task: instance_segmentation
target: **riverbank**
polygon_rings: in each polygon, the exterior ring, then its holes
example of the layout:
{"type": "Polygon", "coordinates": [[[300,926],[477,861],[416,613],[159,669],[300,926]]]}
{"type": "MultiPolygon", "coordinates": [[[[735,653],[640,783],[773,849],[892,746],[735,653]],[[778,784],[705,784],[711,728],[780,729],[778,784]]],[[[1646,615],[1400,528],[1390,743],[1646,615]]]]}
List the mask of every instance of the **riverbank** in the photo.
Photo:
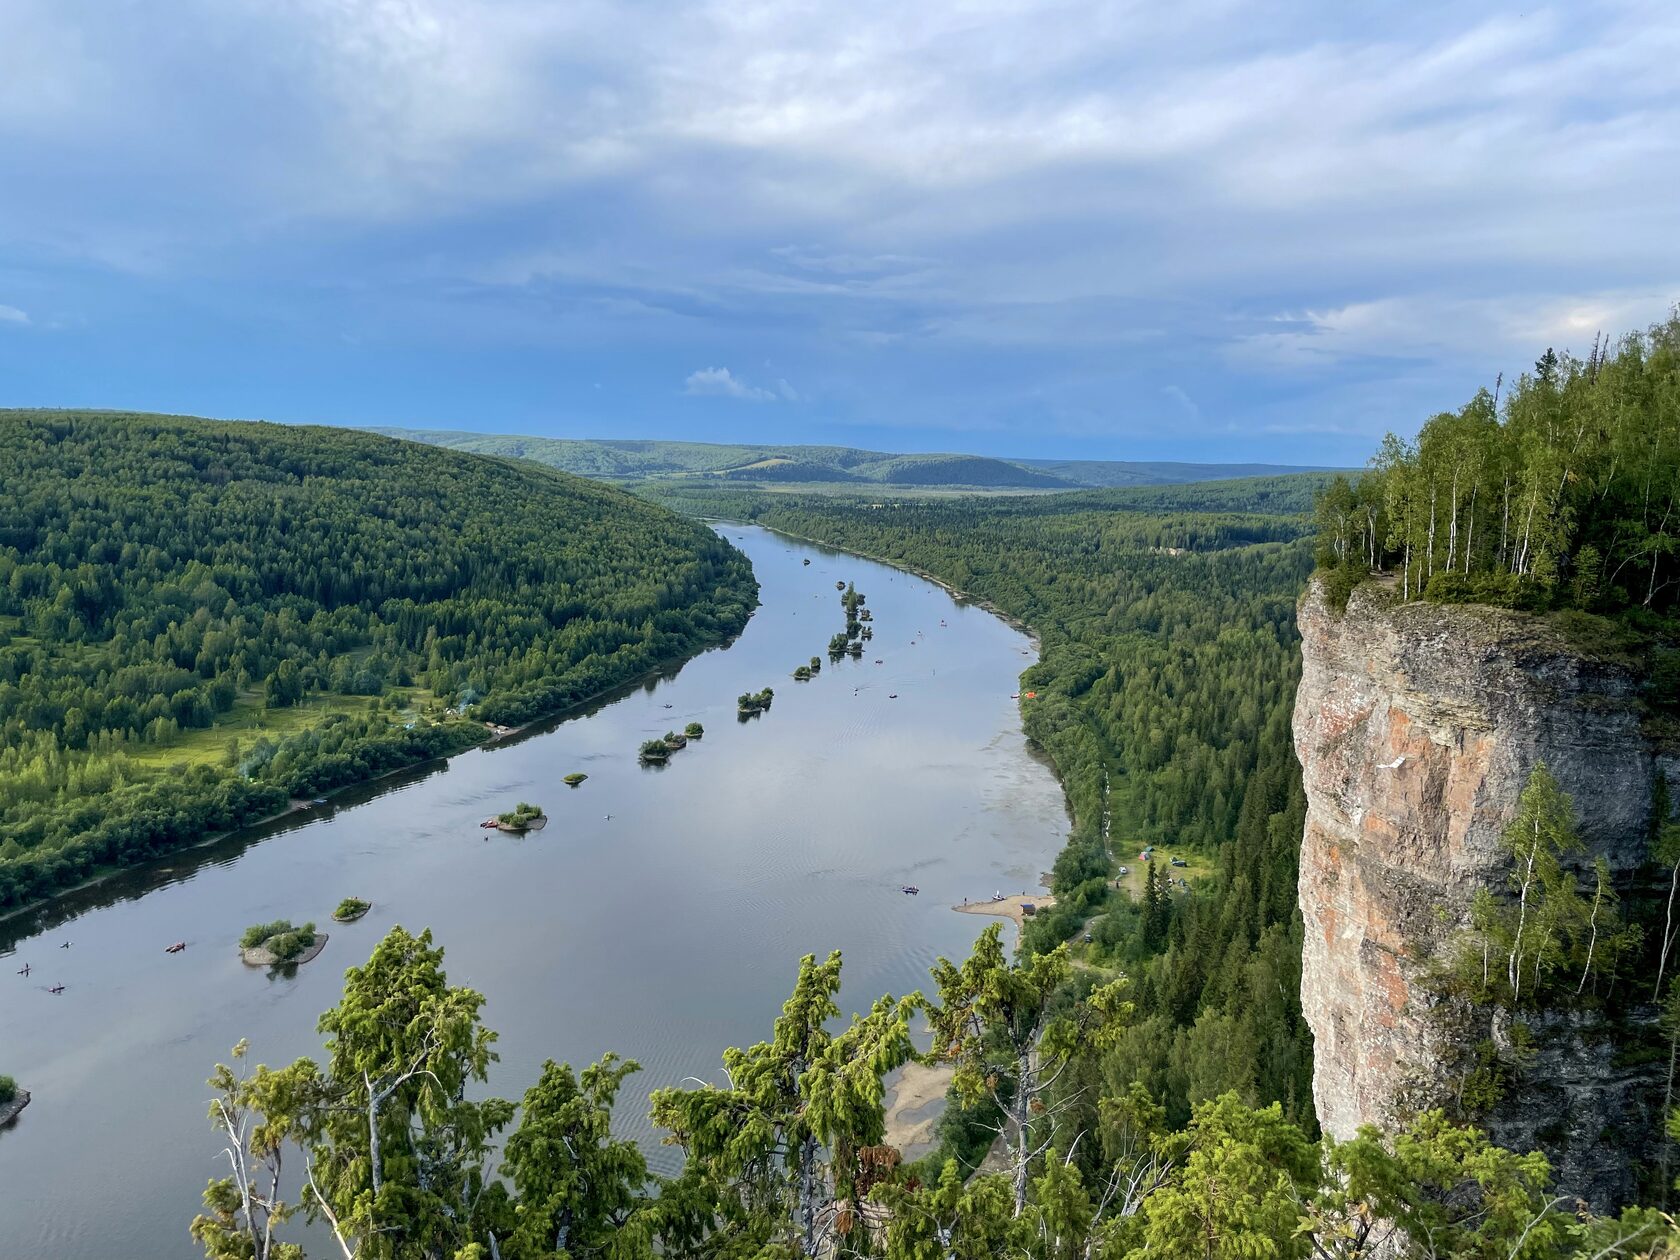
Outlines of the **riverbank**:
{"type": "Polygon", "coordinates": [[[943,1112],[955,1068],[945,1064],[928,1064],[912,1060],[887,1079],[884,1102],[885,1142],[899,1149],[905,1162],[911,1162],[932,1150],[937,1143],[936,1126],[943,1112]]]}
{"type": "Polygon", "coordinates": [[[0,924],[32,912],[38,912],[68,898],[155,863],[168,862],[195,851],[214,846],[308,810],[329,808],[334,798],[347,792],[365,789],[391,777],[433,765],[445,764],[467,752],[512,742],[518,737],[610,700],[619,692],[629,693],[676,666],[682,665],[705,653],[731,645],[742,631],[704,645],[685,655],[667,658],[634,676],[609,685],[564,707],[546,712],[516,726],[497,726],[487,723],[473,723],[483,736],[449,753],[423,757],[364,778],[319,791],[318,799],[327,803],[319,806],[314,799],[290,798],[285,808],[242,822],[236,826],[171,845],[166,852],[149,856],[140,862],[100,866],[84,880],[14,906],[0,908],[0,924]]]}
{"type": "Polygon", "coordinates": [[[1035,654],[1042,653],[1042,644],[1038,632],[1027,623],[987,599],[963,590],[935,574],[903,561],[843,547],[824,539],[801,535],[757,521],[742,522],[721,518],[698,518],[713,520],[722,525],[749,525],[792,540],[821,547],[883,565],[917,577],[938,587],[957,600],[979,608],[996,617],[1027,637],[1035,654]]]}
{"type": "Polygon", "coordinates": [[[1008,918],[1019,928],[1025,928],[1026,906],[1033,905],[1035,912],[1052,908],[1056,903],[1055,895],[1048,893],[1038,894],[1022,893],[988,901],[966,902],[951,908],[962,913],[1008,918]]]}
{"type": "MultiPolygon", "coordinates": [[[[96,1260],[115,1254],[174,1254],[222,1144],[204,1121],[204,1078],[241,1038],[269,1064],[320,1051],[315,1018],[342,999],[345,968],[362,964],[391,925],[431,930],[451,981],[484,995],[484,1023],[500,1035],[486,1092],[518,1099],[548,1059],[589,1064],[609,1050],[644,1064],[618,1097],[622,1136],[639,1141],[659,1173],[674,1174],[680,1158],[647,1123],[646,1094],[691,1078],[716,1079],[724,1049],[762,1041],[785,1003],[802,954],[839,949],[845,959],[842,1009],[866,1009],[879,994],[926,991],[932,958],[965,959],[982,924],[947,910],[964,896],[1030,886],[1066,831],[1062,794],[1046,763],[1026,750],[1011,693],[1026,639],[987,614],[955,609],[947,592],[918,578],[749,529],[733,529],[764,585],[763,608],[731,649],[710,651],[602,707],[334,800],[228,842],[136,873],[16,926],[76,915],[74,926],[15,939],[16,969],[37,956],[70,986],[56,997],[19,978],[7,991],[5,1071],[50,1096],[52,1110],[0,1138],[0,1181],[24,1211],[0,1214],[0,1254],[96,1260]],[[780,694],[769,722],[736,724],[737,695],[758,690],[829,638],[840,572],[868,591],[878,625],[931,628],[946,617],[937,662],[901,646],[895,663],[919,677],[907,696],[890,703],[873,664],[826,664],[817,682],[780,694]],[[290,915],[331,934],[331,964],[249,970],[228,951],[248,925],[290,915]],[[479,824],[521,799],[547,806],[552,826],[528,842],[486,835],[479,824]],[[702,722],[706,737],[657,774],[635,764],[640,742],[702,722]],[[354,929],[323,921],[344,895],[378,903],[354,929]],[[588,794],[555,796],[561,775],[586,771],[588,794]],[[110,1190],[92,1205],[75,1191],[93,1179],[110,1190]],[[43,1247],[42,1221],[77,1224],[43,1247]],[[160,948],[186,936],[190,948],[170,956],[160,948]]],[[[911,1128],[944,1104],[900,1096],[911,1128]]]]}

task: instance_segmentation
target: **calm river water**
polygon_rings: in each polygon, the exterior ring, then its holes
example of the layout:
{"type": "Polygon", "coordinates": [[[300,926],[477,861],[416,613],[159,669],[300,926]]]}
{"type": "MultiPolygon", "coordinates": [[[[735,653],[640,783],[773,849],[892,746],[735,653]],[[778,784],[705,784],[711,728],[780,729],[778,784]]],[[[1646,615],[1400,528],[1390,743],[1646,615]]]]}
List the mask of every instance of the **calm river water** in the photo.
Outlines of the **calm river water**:
{"type": "Polygon", "coordinates": [[[333,803],[159,864],[0,926],[0,1068],[33,1093],[33,1103],[0,1138],[0,1256],[12,1260],[195,1256],[187,1231],[207,1178],[221,1174],[206,1117],[208,1072],[241,1037],[270,1065],[321,1052],[315,1018],[338,999],[344,968],[363,961],[390,925],[433,929],[453,980],[486,994],[485,1019],[501,1035],[491,1089],[516,1100],[548,1056],[581,1066],[611,1049],[643,1063],[619,1102],[625,1131],[652,1136],[643,1116],[648,1089],[717,1071],[721,1049],[767,1037],[803,953],[844,950],[844,1010],[864,1010],[877,994],[924,988],[935,957],[962,955],[988,921],[950,911],[959,900],[1037,887],[1066,831],[1063,797],[1048,768],[1028,752],[1011,695],[1031,647],[1025,635],[915,576],[744,526],[720,527],[753,560],[763,604],[741,637],[586,713],[337,798],[333,803]],[[233,944],[246,924],[282,917],[326,924],[332,937],[320,959],[283,978],[242,966],[233,944]],[[876,632],[861,661],[844,660],[803,685],[788,677],[844,626],[834,582],[846,579],[866,594],[876,632]],[[523,798],[544,804],[550,824],[523,840],[479,830],[477,822],[523,798]],[[638,744],[694,720],[708,733],[660,770],[637,765],[638,744]],[[770,685],[777,695],[768,715],[738,724],[734,697],[770,685]],[[331,908],[351,893],[376,903],[359,924],[331,925],[331,908]],[[574,769],[590,775],[575,791],[559,781],[574,769]]]}

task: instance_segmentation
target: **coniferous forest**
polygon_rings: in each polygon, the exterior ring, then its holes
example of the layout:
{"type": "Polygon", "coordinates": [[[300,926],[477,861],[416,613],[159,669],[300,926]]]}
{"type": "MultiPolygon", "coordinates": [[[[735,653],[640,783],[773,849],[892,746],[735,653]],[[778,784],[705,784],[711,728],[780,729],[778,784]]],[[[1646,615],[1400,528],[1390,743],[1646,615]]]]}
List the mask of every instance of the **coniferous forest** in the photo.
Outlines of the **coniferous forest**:
{"type": "MultiPolygon", "coordinates": [[[[1289,720],[1300,666],[1294,604],[1313,565],[1309,510],[1313,492],[1329,479],[1305,474],[1301,490],[1289,478],[1008,499],[974,498],[873,503],[834,497],[680,491],[684,507],[762,524],[923,570],[1027,623],[1042,642],[1041,659],[1022,676],[1026,732],[1050,754],[1069,797],[1075,825],[1052,873],[1057,907],[1029,924],[1026,948],[1040,951],[1071,940],[1087,962],[1132,975],[1136,1015],[1103,1054],[1082,1057],[1064,1086],[1086,1106],[1136,1081],[1148,1088],[1174,1126],[1186,1122],[1197,1103],[1232,1091],[1247,1104],[1280,1104],[1286,1117],[1312,1134],[1311,1038],[1299,1011],[1300,921],[1296,909],[1296,866],[1305,807],[1289,720]],[[1137,857],[1146,845],[1197,854],[1197,879],[1185,888],[1137,857]],[[1164,492],[1175,510],[1157,513],[1164,492]],[[1115,887],[1121,864],[1132,874],[1115,887]]],[[[953,1152],[973,1151],[955,1111],[946,1127],[953,1152]]]]}
{"type": "Polygon", "coordinates": [[[27,411],[0,414],[0,479],[7,497],[0,542],[0,908],[283,809],[290,798],[309,797],[484,740],[487,723],[515,725],[575,703],[740,631],[756,597],[747,561],[710,531],[615,490],[527,464],[463,455],[351,431],[120,414],[27,411]]]}

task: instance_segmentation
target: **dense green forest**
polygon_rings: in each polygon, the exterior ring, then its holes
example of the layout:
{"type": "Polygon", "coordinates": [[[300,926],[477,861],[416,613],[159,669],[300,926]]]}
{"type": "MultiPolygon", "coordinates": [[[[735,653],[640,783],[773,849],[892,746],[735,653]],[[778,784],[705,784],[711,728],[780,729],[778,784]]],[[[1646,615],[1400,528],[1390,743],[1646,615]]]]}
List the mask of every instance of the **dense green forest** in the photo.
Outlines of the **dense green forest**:
{"type": "Polygon", "coordinates": [[[571,704],[739,631],[757,595],[747,561],[710,531],[615,490],[526,464],[475,457],[352,431],[118,414],[27,411],[0,413],[0,478],[9,496],[0,524],[0,907],[76,883],[99,867],[138,860],[324,791],[483,740],[486,722],[514,724],[571,704]]]}
{"type": "MultiPolygon", "coordinates": [[[[1050,753],[1073,806],[1074,830],[1053,871],[1057,910],[1033,921],[1026,944],[1041,951],[1074,937],[1083,962],[1133,974],[1138,1016],[1107,1051],[1079,1063],[1066,1086],[1088,1102],[1140,1080],[1153,1092],[1174,1126],[1188,1121],[1194,1105],[1232,1090],[1248,1104],[1281,1103],[1288,1118],[1312,1133],[1311,1038],[1298,1007],[1300,923],[1296,908],[1296,865],[1305,806],[1289,728],[1298,667],[1294,604],[1313,564],[1308,509],[1327,478],[1308,473],[1297,487],[1284,478],[1166,488],[1177,511],[1157,513],[1154,487],[1041,496],[871,503],[853,500],[687,489],[662,497],[689,510],[746,519],[924,570],[1026,622],[1042,640],[1042,659],[1023,675],[1025,729],[1050,753]],[[1199,878],[1186,890],[1136,858],[1150,844],[1195,855],[1199,878]],[[1133,868],[1121,891],[1114,886],[1119,865],[1133,868]]],[[[955,1150],[965,1146],[955,1117],[947,1127],[955,1150]]]]}
{"type": "Polygon", "coordinates": [[[1377,570],[1393,570],[1402,597],[1492,603],[1538,610],[1563,607],[1614,613],[1632,609],[1657,617],[1680,608],[1680,317],[1679,313],[1644,333],[1596,343],[1586,361],[1548,351],[1506,393],[1481,391],[1461,409],[1433,416],[1413,443],[1389,434],[1366,476],[1336,482],[1319,505],[1321,564],[1336,571],[1342,591],[1377,570]]]}
{"type": "Polygon", "coordinates": [[[840,1021],[841,956],[799,961],[792,993],[765,1041],[723,1052],[722,1073],[653,1091],[651,1117],[683,1155],[674,1175],[654,1176],[637,1144],[615,1134],[615,1100],[637,1064],[608,1055],[580,1071],[548,1060],[519,1102],[481,1095],[497,1051],[478,991],[450,984],[437,944],[396,927],[347,979],[342,1000],[319,1019],[326,1055],[274,1069],[251,1065],[245,1042],[211,1076],[210,1123],[227,1145],[227,1174],[210,1182],[191,1232],[209,1260],[303,1260],[291,1217],[314,1221],[325,1253],[364,1260],[654,1260],[832,1260],[841,1256],[887,1260],[1375,1260],[1603,1260],[1676,1255],[1680,1236],[1671,1217],[1643,1208],[1602,1217],[1552,1190],[1545,1157],[1494,1147],[1483,1134],[1427,1112],[1393,1135],[1366,1129],[1349,1142],[1315,1141],[1276,1104],[1256,1107],[1230,1091],[1197,1103],[1187,1125],[1172,1125],[1140,1085],[1109,1092],[1077,1136],[1088,1157],[1038,1141],[1067,1111],[1052,1086],[1064,1070],[1123,1033],[1137,1017],[1125,978],[1078,987],[1066,946],[1010,964],[993,926],[966,960],[937,962],[928,995],[884,996],[848,1023],[840,1021]],[[924,1017],[937,1032],[928,1059],[953,1066],[964,1091],[1000,1093],[1018,1118],[998,1167],[966,1178],[957,1162],[905,1165],[884,1138],[884,1077],[913,1057],[912,1020],[924,1017]]]}

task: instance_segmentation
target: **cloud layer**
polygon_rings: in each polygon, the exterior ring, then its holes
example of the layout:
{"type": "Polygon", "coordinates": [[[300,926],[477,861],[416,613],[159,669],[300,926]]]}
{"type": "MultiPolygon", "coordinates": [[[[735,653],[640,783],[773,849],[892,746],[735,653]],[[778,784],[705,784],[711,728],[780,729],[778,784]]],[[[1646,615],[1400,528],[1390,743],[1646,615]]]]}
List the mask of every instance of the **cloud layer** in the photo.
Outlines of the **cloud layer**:
{"type": "Polygon", "coordinates": [[[0,289],[56,332],[0,363],[28,403],[100,382],[120,396],[74,400],[353,420],[390,418],[563,431],[693,431],[678,396],[797,404],[711,417],[716,426],[777,426],[789,436],[1012,451],[1356,459],[1386,425],[1409,426],[1553,343],[1569,347],[1658,318],[1680,294],[1674,215],[1680,181],[1680,12],[1642,0],[1533,7],[1424,3],[1399,10],[1312,4],[1047,0],[821,6],[787,0],[669,5],[501,0],[172,0],[171,18],[91,0],[16,0],[0,9],[0,162],[30,193],[0,200],[0,289]],[[775,363],[742,377],[694,362],[775,363]]]}

